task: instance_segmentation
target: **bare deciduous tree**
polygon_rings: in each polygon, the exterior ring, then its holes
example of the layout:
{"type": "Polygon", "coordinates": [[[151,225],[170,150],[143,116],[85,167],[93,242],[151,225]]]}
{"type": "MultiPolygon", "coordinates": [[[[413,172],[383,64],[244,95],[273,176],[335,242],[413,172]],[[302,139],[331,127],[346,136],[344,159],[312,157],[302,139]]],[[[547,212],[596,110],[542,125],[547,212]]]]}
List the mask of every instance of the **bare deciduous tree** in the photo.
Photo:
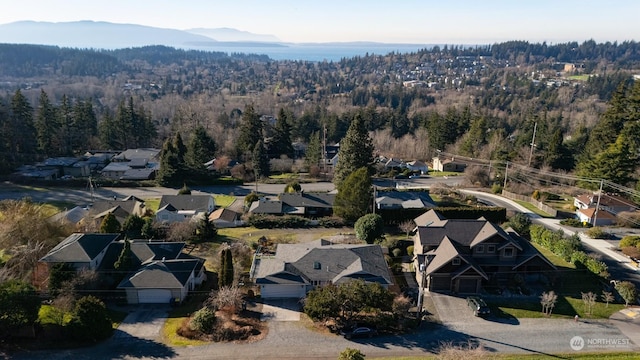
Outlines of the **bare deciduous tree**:
{"type": "Polygon", "coordinates": [[[604,290],[602,290],[601,299],[606,303],[606,307],[608,307],[609,303],[614,301],[615,299],[612,293],[613,292],[608,292],[604,290]]]}
{"type": "Polygon", "coordinates": [[[240,288],[236,286],[229,286],[220,289],[211,291],[210,295],[206,302],[206,305],[215,309],[224,310],[231,313],[238,313],[242,308],[243,294],[240,288]]]}
{"type": "Polygon", "coordinates": [[[541,298],[542,311],[546,316],[550,316],[555,305],[557,301],[557,296],[554,291],[550,291],[548,292],[543,292],[540,298],[541,298]]]}
{"type": "Polygon", "coordinates": [[[586,293],[582,292],[581,293],[583,302],[585,305],[585,313],[590,315],[592,312],[593,307],[595,304],[597,299],[597,295],[595,293],[591,292],[586,293]]]}
{"type": "Polygon", "coordinates": [[[404,221],[399,224],[399,228],[404,232],[406,233],[407,238],[409,238],[410,232],[414,230],[412,229],[415,229],[415,224],[413,220],[409,219],[404,221]]]}

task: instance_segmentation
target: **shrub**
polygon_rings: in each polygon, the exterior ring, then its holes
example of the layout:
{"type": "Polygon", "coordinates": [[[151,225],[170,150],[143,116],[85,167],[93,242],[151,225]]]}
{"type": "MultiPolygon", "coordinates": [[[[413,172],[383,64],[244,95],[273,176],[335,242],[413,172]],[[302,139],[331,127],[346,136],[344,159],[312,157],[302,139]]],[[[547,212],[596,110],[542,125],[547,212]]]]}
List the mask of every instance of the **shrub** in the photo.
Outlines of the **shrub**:
{"type": "Polygon", "coordinates": [[[630,247],[637,247],[640,243],[640,236],[633,236],[629,235],[622,238],[619,244],[620,249],[621,248],[630,247]]]}
{"type": "Polygon", "coordinates": [[[540,191],[538,190],[534,190],[531,197],[536,200],[539,201],[541,197],[540,191]]]}
{"type": "Polygon", "coordinates": [[[370,244],[381,237],[383,233],[383,226],[384,224],[381,216],[377,214],[366,214],[357,220],[354,226],[356,236],[359,240],[363,240],[370,244]]]}
{"type": "Polygon", "coordinates": [[[207,307],[204,307],[194,313],[189,323],[189,327],[193,330],[208,334],[209,333],[213,332],[216,320],[215,313],[213,310],[207,307]]]}
{"type": "Polygon", "coordinates": [[[634,284],[628,281],[622,281],[615,284],[615,290],[618,292],[625,302],[625,306],[637,302],[637,290],[634,284]]]}
{"type": "Polygon", "coordinates": [[[258,214],[254,215],[251,215],[247,221],[247,225],[259,228],[305,228],[310,226],[310,220],[306,218],[298,216],[283,216],[263,215],[258,214]]]}
{"type": "Polygon", "coordinates": [[[396,258],[401,256],[402,254],[402,249],[398,248],[394,248],[392,251],[393,256],[396,257],[396,258]]]}
{"type": "Polygon", "coordinates": [[[502,189],[502,185],[498,183],[494,183],[491,187],[491,192],[495,194],[499,194],[502,193],[503,187],[502,189]]]}
{"type": "Polygon", "coordinates": [[[112,332],[112,325],[105,304],[100,300],[92,296],[86,296],[77,301],[73,315],[69,325],[72,335],[78,340],[90,342],[97,342],[110,336],[112,332]]]}
{"type": "Polygon", "coordinates": [[[322,227],[329,228],[342,227],[346,225],[345,221],[341,218],[334,216],[330,216],[332,217],[324,217],[319,219],[318,221],[318,225],[322,227]]]}
{"type": "Polygon", "coordinates": [[[588,236],[594,239],[605,239],[609,238],[609,233],[605,232],[603,228],[596,226],[589,229],[585,232],[587,236],[588,236]]]}
{"type": "Polygon", "coordinates": [[[411,245],[409,246],[408,246],[406,250],[407,254],[407,255],[412,256],[414,251],[414,247],[415,246],[411,245]]]}

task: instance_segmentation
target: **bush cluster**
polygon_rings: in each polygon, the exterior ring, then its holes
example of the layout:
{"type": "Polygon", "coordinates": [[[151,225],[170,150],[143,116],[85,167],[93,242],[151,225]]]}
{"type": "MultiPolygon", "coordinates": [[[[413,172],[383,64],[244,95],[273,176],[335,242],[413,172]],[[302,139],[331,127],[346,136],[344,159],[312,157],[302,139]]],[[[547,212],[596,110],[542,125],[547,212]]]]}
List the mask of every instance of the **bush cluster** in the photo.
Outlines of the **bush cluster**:
{"type": "Polygon", "coordinates": [[[287,215],[283,216],[265,215],[256,214],[250,216],[247,222],[248,225],[257,228],[261,229],[268,228],[305,228],[310,227],[311,223],[309,219],[299,216],[291,216],[287,215]]]}
{"type": "Polygon", "coordinates": [[[531,241],[548,249],[568,262],[584,267],[594,274],[604,277],[608,277],[608,268],[606,264],[586,254],[581,248],[580,240],[577,235],[572,236],[568,238],[564,237],[562,230],[554,231],[549,230],[540,225],[532,225],[530,228],[530,235],[531,241]]]}

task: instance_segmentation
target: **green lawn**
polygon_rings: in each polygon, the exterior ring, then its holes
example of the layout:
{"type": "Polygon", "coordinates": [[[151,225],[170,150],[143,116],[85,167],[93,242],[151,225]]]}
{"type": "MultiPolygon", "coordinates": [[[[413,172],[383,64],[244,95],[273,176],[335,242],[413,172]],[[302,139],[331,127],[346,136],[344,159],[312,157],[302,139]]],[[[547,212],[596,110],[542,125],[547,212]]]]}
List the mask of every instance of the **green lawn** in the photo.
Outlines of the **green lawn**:
{"type": "Polygon", "coordinates": [[[528,202],[516,200],[514,200],[515,202],[533,212],[545,218],[549,218],[553,217],[549,214],[539,209],[535,206],[532,204],[528,202]]]}
{"type": "Polygon", "coordinates": [[[146,198],[148,199],[144,199],[145,204],[145,208],[146,207],[154,212],[155,212],[158,210],[161,199],[159,198],[146,198]]]}
{"type": "Polygon", "coordinates": [[[587,74],[584,74],[580,75],[573,75],[568,77],[569,81],[570,80],[587,81],[590,77],[591,76],[587,74]]]}
{"type": "MultiPolygon", "coordinates": [[[[607,306],[604,302],[597,302],[592,309],[591,314],[588,314],[580,293],[594,292],[597,296],[597,300],[601,301],[601,279],[597,276],[584,269],[577,269],[575,265],[567,262],[540,245],[532,244],[551,262],[558,268],[556,283],[547,290],[554,290],[558,296],[558,300],[552,314],[553,318],[571,318],[577,314],[582,318],[604,319],[608,318],[614,313],[624,308],[624,304],[615,304],[611,303],[607,306]]],[[[545,316],[541,313],[541,305],[538,298],[530,299],[490,297],[487,301],[496,315],[500,317],[511,318],[540,318],[545,316]]]]}
{"type": "Polygon", "coordinates": [[[464,174],[459,172],[443,171],[442,172],[440,171],[431,170],[428,172],[428,176],[432,177],[436,177],[455,176],[460,176],[464,174]]]}
{"type": "Polygon", "coordinates": [[[230,195],[220,194],[213,194],[216,206],[222,207],[225,208],[231,205],[236,199],[236,197],[230,195]]]}

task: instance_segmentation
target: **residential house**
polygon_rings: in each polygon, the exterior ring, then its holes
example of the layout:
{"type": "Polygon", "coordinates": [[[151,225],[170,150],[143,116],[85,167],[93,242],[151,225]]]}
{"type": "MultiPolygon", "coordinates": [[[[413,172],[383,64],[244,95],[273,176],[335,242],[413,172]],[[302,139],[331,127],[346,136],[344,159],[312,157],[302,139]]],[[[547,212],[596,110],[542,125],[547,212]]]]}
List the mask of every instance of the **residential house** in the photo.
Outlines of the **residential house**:
{"type": "Polygon", "coordinates": [[[385,287],[393,284],[392,276],[386,263],[382,249],[379,245],[334,244],[326,240],[321,239],[310,243],[294,244],[278,244],[275,255],[266,257],[256,256],[251,272],[251,276],[260,288],[260,294],[262,298],[304,298],[307,292],[318,286],[330,284],[340,284],[353,280],[360,279],[370,283],[378,283],[385,287]]]}
{"type": "Polygon", "coordinates": [[[205,214],[211,213],[215,208],[215,201],[211,195],[188,195],[163,195],[160,202],[158,211],[156,213],[156,221],[168,223],[175,222],[180,222],[203,216],[205,214]]]}
{"type": "Polygon", "coordinates": [[[80,223],[88,216],[89,212],[88,208],[77,206],[68,210],[64,210],[48,218],[49,223],[76,225],[80,223]]]}
{"type": "Polygon", "coordinates": [[[506,286],[512,276],[519,274],[526,278],[543,276],[545,272],[556,270],[555,266],[551,263],[528,242],[511,229],[505,230],[483,218],[475,220],[461,219],[447,219],[434,210],[429,210],[426,214],[414,220],[418,226],[414,239],[414,263],[416,270],[416,279],[427,291],[461,293],[478,293],[483,286],[506,286]]]}
{"type": "Polygon", "coordinates": [[[576,214],[581,221],[596,226],[602,226],[615,224],[616,220],[616,214],[623,212],[633,212],[638,210],[638,206],[634,203],[618,195],[603,193],[599,196],[598,193],[592,193],[590,194],[583,194],[574,198],[574,205],[576,208],[576,214]],[[594,210],[598,208],[597,212],[594,210]]]}
{"type": "Polygon", "coordinates": [[[129,149],[113,157],[112,162],[103,168],[101,172],[102,176],[114,179],[125,180],[146,180],[155,178],[155,174],[159,168],[159,159],[160,149],[148,148],[141,148],[137,149],[129,149]]]}
{"type": "Polygon", "coordinates": [[[78,270],[84,269],[95,270],[99,267],[109,245],[120,238],[120,234],[84,233],[74,233],[62,241],[46,254],[40,261],[49,265],[64,263],[71,265],[78,270]]]}
{"type": "Polygon", "coordinates": [[[89,214],[94,220],[96,224],[100,224],[107,214],[113,214],[120,223],[121,225],[126,218],[132,215],[136,215],[142,217],[146,214],[147,209],[143,201],[136,198],[130,198],[123,200],[103,200],[94,202],[89,209],[89,214]]]}
{"type": "MultiPolygon", "coordinates": [[[[133,240],[130,244],[132,263],[134,270],[129,274],[118,284],[117,288],[125,291],[127,300],[129,304],[150,303],[167,303],[184,300],[186,296],[206,279],[204,260],[181,252],[186,244],[181,242],[152,242],[145,240],[133,240]]],[[[62,263],[70,264],[79,270],[84,269],[94,270],[108,279],[115,271],[114,265],[124,247],[124,241],[119,241],[120,234],[84,234],[76,233],[64,240],[41,259],[38,265],[36,279],[41,285],[46,283],[51,266],[62,263]]]]}
{"type": "Polygon", "coordinates": [[[441,159],[440,157],[433,157],[433,169],[437,171],[458,172],[462,172],[467,168],[467,163],[459,160],[455,159],[455,157],[441,159]]]}
{"type": "Polygon", "coordinates": [[[410,170],[414,172],[419,172],[424,175],[428,174],[429,168],[428,170],[428,165],[423,162],[419,160],[413,160],[415,161],[408,162],[406,163],[406,167],[410,170]]]}
{"type": "Polygon", "coordinates": [[[319,217],[330,216],[333,211],[333,204],[335,200],[335,194],[331,193],[310,193],[302,191],[298,193],[281,193],[278,200],[273,200],[261,199],[252,203],[250,207],[249,212],[253,214],[290,215],[297,215],[311,217],[319,217]]]}
{"type": "Polygon", "coordinates": [[[434,201],[430,196],[428,192],[424,191],[379,191],[375,193],[376,196],[375,201],[377,209],[385,210],[404,209],[418,209],[433,208],[437,206],[434,201]]]}
{"type": "Polygon", "coordinates": [[[209,220],[218,228],[223,228],[240,226],[244,225],[244,221],[241,218],[242,214],[231,209],[227,208],[219,208],[211,213],[209,216],[209,220]]]}
{"type": "Polygon", "coordinates": [[[391,170],[391,169],[406,168],[406,163],[399,159],[391,158],[386,161],[384,165],[386,169],[391,170]]]}

